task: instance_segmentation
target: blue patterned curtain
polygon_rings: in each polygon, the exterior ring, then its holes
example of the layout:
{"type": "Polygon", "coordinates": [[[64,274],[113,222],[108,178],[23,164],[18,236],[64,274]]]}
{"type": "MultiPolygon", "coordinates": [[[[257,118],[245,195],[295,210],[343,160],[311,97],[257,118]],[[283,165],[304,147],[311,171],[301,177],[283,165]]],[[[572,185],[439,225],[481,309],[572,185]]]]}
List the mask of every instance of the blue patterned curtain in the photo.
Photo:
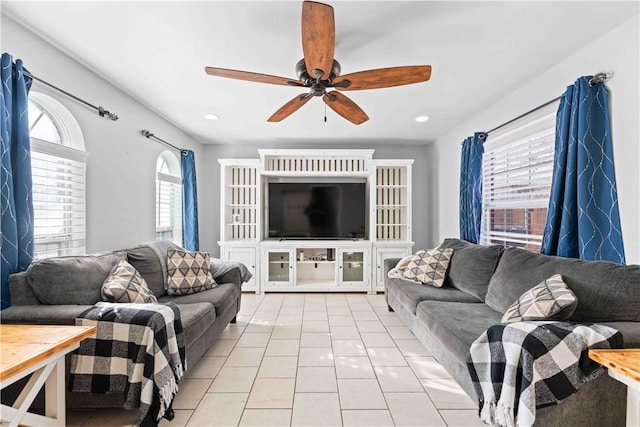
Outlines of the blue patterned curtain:
{"type": "Polygon", "coordinates": [[[191,150],[181,150],[182,193],[182,200],[183,242],[184,248],[190,251],[199,251],[198,217],[197,198],[196,172],[194,154],[191,150]]]}
{"type": "Polygon", "coordinates": [[[483,143],[486,138],[486,134],[482,132],[476,132],[473,136],[467,137],[463,143],[462,148],[460,174],[460,238],[473,243],[478,243],[480,235],[481,218],[482,210],[482,159],[484,150],[483,143]]]}
{"type": "Polygon", "coordinates": [[[619,214],[608,109],[608,92],[603,82],[590,85],[591,76],[578,78],[574,85],[568,87],[560,102],[556,120],[555,158],[550,199],[541,252],[547,254],[591,260],[608,260],[621,263],[625,261],[619,214]]]}
{"type": "Polygon", "coordinates": [[[3,53],[1,59],[1,69],[2,87],[0,91],[0,138],[1,160],[0,182],[1,212],[1,237],[0,242],[1,268],[0,278],[1,306],[2,310],[10,305],[7,281],[9,274],[24,270],[29,266],[33,258],[33,213],[31,164],[28,113],[28,94],[31,84],[31,79],[22,75],[23,65],[19,59],[14,63],[10,54],[3,53]]]}

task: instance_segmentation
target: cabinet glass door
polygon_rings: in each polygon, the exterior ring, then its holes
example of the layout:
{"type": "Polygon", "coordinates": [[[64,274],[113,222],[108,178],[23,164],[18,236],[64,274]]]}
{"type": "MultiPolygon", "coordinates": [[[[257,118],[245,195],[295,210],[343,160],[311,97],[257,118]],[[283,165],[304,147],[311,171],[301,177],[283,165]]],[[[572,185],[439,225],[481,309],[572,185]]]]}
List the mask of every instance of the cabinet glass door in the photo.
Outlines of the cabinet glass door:
{"type": "Polygon", "coordinates": [[[268,252],[268,281],[271,283],[276,282],[289,283],[291,279],[292,266],[291,261],[291,256],[289,251],[268,252]]]}
{"type": "Polygon", "coordinates": [[[369,251],[358,249],[353,250],[349,249],[340,249],[339,264],[340,284],[345,285],[364,285],[369,283],[369,276],[368,263],[364,260],[368,261],[369,251]]]}

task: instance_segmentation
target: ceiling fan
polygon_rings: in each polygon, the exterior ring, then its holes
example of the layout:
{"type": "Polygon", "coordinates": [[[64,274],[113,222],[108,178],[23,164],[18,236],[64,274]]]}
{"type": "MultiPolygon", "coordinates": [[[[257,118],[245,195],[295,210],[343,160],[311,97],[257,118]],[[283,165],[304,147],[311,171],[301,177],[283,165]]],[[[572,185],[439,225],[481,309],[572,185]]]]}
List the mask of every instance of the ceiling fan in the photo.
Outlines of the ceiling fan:
{"type": "Polygon", "coordinates": [[[310,88],[308,92],[296,96],[275,112],[267,121],[272,122],[279,122],[295,112],[315,96],[322,96],[324,102],[337,113],[357,126],[370,119],[359,106],[339,91],[374,89],[405,85],[427,81],[431,74],[431,65],[403,66],[362,71],[341,76],[341,64],[334,59],[335,41],[335,25],[333,8],[329,5],[311,1],[304,1],[302,11],[302,32],[303,58],[294,66],[299,80],[251,72],[209,67],[204,68],[208,75],[265,83],[310,88]],[[331,87],[338,90],[328,91],[331,87]]]}

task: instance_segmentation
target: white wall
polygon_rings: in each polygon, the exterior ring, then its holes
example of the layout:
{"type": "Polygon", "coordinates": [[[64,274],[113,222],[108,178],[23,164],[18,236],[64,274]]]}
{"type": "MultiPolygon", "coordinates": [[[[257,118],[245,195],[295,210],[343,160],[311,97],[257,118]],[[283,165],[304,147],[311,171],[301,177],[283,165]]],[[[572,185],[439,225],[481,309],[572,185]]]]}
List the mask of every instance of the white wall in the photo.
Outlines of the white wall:
{"type": "MultiPolygon", "coordinates": [[[[139,135],[140,129],[147,129],[167,141],[179,147],[193,150],[196,156],[198,180],[203,175],[204,165],[201,144],[76,61],[6,16],[2,14],[1,28],[2,51],[10,53],[16,59],[22,59],[27,69],[38,77],[119,115],[119,120],[115,122],[99,116],[97,112],[35,81],[32,86],[32,90],[46,93],[59,101],[74,114],[83,132],[87,154],[87,253],[127,247],[155,239],[155,172],[157,156],[167,147],[139,135]]],[[[206,205],[199,208],[201,218],[207,215],[206,205]]],[[[199,194],[203,193],[202,183],[199,187],[199,194]]]]}
{"type": "Polygon", "coordinates": [[[208,236],[214,236],[214,240],[205,242],[201,238],[201,245],[213,253],[217,253],[217,242],[220,238],[220,231],[219,222],[220,212],[219,208],[220,194],[219,182],[220,172],[219,158],[259,158],[258,148],[283,149],[294,149],[298,148],[311,149],[375,149],[373,159],[415,159],[412,170],[413,190],[413,207],[412,211],[413,223],[413,229],[412,236],[415,243],[414,249],[426,248],[431,234],[429,215],[430,210],[429,205],[430,196],[428,184],[430,180],[427,155],[427,147],[419,145],[402,145],[391,142],[387,146],[382,147],[359,144],[342,145],[338,144],[323,144],[319,146],[306,146],[302,147],[293,143],[285,143],[274,145],[254,145],[250,144],[236,145],[214,145],[205,147],[205,162],[212,173],[212,182],[207,183],[207,191],[204,195],[204,203],[208,206],[213,205],[217,206],[211,212],[211,216],[205,221],[201,220],[201,230],[208,236]]]}
{"type": "Polygon", "coordinates": [[[438,139],[429,152],[437,182],[437,193],[431,212],[435,226],[434,238],[429,244],[435,244],[446,237],[459,236],[458,220],[459,206],[458,200],[459,184],[460,143],[475,131],[488,130],[517,116],[563,93],[578,77],[604,71],[614,71],[614,77],[605,84],[609,87],[613,146],[623,235],[627,263],[640,264],[640,258],[640,132],[639,125],[640,109],[639,97],[640,73],[640,39],[638,15],[576,52],[563,61],[524,85],[509,96],[492,105],[438,139]]]}

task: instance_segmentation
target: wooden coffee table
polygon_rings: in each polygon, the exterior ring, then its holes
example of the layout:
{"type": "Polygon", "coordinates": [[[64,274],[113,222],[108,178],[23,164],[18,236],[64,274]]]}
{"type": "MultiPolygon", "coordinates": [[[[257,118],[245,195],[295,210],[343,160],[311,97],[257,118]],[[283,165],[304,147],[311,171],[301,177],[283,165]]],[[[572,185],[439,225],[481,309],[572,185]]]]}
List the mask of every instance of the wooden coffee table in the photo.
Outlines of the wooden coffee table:
{"type": "Polygon", "coordinates": [[[590,349],[588,355],[593,360],[608,368],[608,372],[611,377],[627,385],[627,411],[626,426],[640,426],[640,349],[590,349]]]}
{"type": "Polygon", "coordinates": [[[40,426],[65,426],[65,355],[76,349],[81,341],[95,333],[95,326],[60,326],[38,325],[0,325],[0,390],[33,373],[13,406],[1,405],[0,419],[9,422],[9,426],[25,425],[40,426]],[[44,384],[45,388],[45,416],[27,412],[30,406],[44,384]]]}

